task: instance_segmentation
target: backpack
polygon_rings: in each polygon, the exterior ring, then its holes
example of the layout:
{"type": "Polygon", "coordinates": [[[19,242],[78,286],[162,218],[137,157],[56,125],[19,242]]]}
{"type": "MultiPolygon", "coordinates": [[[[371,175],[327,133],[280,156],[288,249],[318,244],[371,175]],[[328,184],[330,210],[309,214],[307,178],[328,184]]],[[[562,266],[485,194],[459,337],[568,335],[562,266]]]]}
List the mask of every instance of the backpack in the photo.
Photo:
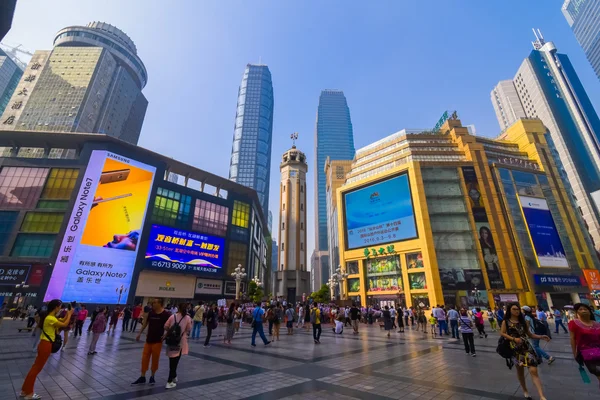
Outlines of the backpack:
{"type": "Polygon", "coordinates": [[[317,314],[316,309],[312,309],[310,315],[310,320],[311,324],[316,324],[317,318],[317,314]]]}
{"type": "Polygon", "coordinates": [[[233,313],[229,311],[228,310],[227,315],[226,322],[229,324],[233,323],[234,319],[233,317],[233,313]]]}
{"type": "Polygon", "coordinates": [[[536,318],[532,318],[533,322],[534,329],[534,333],[537,335],[545,335],[548,333],[547,330],[546,326],[539,320],[536,318]]]}
{"type": "Polygon", "coordinates": [[[180,325],[181,319],[179,322],[176,320],[176,316],[174,316],[174,323],[169,329],[165,338],[165,342],[168,346],[173,347],[178,347],[180,343],[182,335],[182,330],[180,325]]]}

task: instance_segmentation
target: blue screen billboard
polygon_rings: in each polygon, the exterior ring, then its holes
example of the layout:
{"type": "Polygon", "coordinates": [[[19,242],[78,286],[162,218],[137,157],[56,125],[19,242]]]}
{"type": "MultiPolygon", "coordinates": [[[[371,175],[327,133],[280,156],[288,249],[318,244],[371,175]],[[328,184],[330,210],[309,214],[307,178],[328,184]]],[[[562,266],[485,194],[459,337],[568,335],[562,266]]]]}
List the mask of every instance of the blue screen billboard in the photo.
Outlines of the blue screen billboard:
{"type": "Polygon", "coordinates": [[[562,243],[547,203],[545,199],[536,198],[524,196],[519,197],[524,216],[530,235],[531,239],[538,261],[539,267],[569,268],[562,243]]]}
{"type": "Polygon", "coordinates": [[[216,276],[222,273],[225,239],[217,237],[159,225],[152,225],[146,252],[146,266],[152,269],[168,271],[177,271],[190,274],[216,276]]]}
{"type": "Polygon", "coordinates": [[[348,249],[352,249],[416,238],[417,234],[414,212],[407,173],[346,193],[344,197],[347,246],[348,249]]]}

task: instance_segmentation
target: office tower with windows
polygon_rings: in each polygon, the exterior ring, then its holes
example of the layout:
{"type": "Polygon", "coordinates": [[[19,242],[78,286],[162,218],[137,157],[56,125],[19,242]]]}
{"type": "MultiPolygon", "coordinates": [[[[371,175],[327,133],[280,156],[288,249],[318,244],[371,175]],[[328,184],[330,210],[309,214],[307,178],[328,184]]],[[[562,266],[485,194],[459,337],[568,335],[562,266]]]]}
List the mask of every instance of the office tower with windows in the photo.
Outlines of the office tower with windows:
{"type": "Polygon", "coordinates": [[[328,157],[332,160],[352,160],[355,154],[352,125],[350,115],[350,111],[343,90],[323,90],[320,95],[316,121],[315,138],[315,178],[314,182],[315,220],[315,229],[316,233],[314,263],[317,284],[325,284],[337,266],[330,266],[330,258],[328,250],[328,228],[326,180],[325,164],[328,157]]]}
{"type": "Polygon", "coordinates": [[[20,66],[15,63],[5,52],[0,49],[0,115],[2,114],[6,107],[16,88],[23,73],[23,71],[20,66]]]}
{"type": "Polygon", "coordinates": [[[536,40],[533,44],[534,49],[521,65],[513,80],[501,82],[492,92],[492,102],[502,128],[515,123],[522,115],[506,112],[506,110],[524,110],[524,118],[539,118],[549,131],[549,142],[558,161],[561,176],[566,177],[572,194],[596,248],[600,250],[600,153],[600,120],[567,55],[558,53],[553,42],[546,42],[540,33],[536,31],[536,40]],[[512,83],[517,96],[496,96],[500,85],[512,83]]]}
{"type": "Polygon", "coordinates": [[[244,72],[242,82],[239,88],[229,174],[229,179],[256,190],[265,216],[268,214],[273,118],[274,101],[271,74],[267,65],[248,64],[244,72]]]}
{"type": "Polygon", "coordinates": [[[562,11],[577,40],[581,46],[597,76],[600,78],[600,2],[596,0],[565,0],[562,7],[562,11]]]}
{"type": "Polygon", "coordinates": [[[50,132],[71,132],[102,133],[137,145],[148,103],[142,91],[147,81],[147,73],[144,65],[138,56],[135,44],[124,32],[109,24],[98,22],[92,22],[85,26],[73,26],[62,29],[55,37],[53,50],[35,52],[22,77],[0,120],[0,130],[36,130],[50,132]]]}

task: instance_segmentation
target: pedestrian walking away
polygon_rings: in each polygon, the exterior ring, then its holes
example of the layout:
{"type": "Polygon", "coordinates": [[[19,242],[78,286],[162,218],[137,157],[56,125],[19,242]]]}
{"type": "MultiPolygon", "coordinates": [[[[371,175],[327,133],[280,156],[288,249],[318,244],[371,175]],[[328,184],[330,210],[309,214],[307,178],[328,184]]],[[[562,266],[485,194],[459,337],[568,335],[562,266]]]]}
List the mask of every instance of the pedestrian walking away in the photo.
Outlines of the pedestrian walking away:
{"type": "Polygon", "coordinates": [[[497,329],[496,321],[494,311],[493,312],[490,308],[488,311],[487,309],[487,317],[491,327],[491,328],[494,333],[497,329]]]}
{"type": "Polygon", "coordinates": [[[397,319],[398,333],[404,333],[404,314],[400,306],[398,306],[396,307],[398,311],[397,314],[397,319]]]}
{"type": "Polygon", "coordinates": [[[140,322],[143,308],[142,307],[142,303],[138,303],[133,309],[132,315],[131,328],[130,332],[135,332],[137,327],[138,322],[140,322]]]}
{"type": "Polygon", "coordinates": [[[107,334],[110,334],[112,328],[113,335],[115,333],[117,325],[121,312],[119,307],[117,305],[113,311],[110,318],[109,328],[108,329],[107,334]]]}
{"type": "MultiPolygon", "coordinates": [[[[537,318],[533,313],[531,308],[525,305],[522,309],[524,315],[525,321],[528,323],[529,331],[539,335],[545,334],[545,327],[537,318]]],[[[539,358],[548,360],[548,364],[552,364],[555,360],[555,358],[551,356],[540,347],[540,339],[530,339],[532,345],[538,357],[539,358]]]]}
{"type": "Polygon", "coordinates": [[[97,354],[96,348],[98,340],[102,333],[106,332],[107,324],[108,313],[109,311],[107,306],[105,309],[98,313],[92,325],[92,334],[93,334],[88,351],[87,355],[93,355],[97,354]]]}
{"type": "Polygon", "coordinates": [[[580,303],[576,303],[573,308],[576,318],[569,322],[570,338],[571,348],[575,359],[580,366],[580,374],[584,365],[589,372],[597,377],[600,385],[600,323],[596,321],[592,309],[587,305],[580,303]]]}
{"type": "Polygon", "coordinates": [[[548,321],[548,317],[546,313],[543,309],[541,305],[539,305],[537,309],[537,314],[536,312],[537,317],[542,323],[546,328],[546,335],[551,338],[550,330],[549,328],[548,321]]]}
{"type": "Polygon", "coordinates": [[[231,340],[234,335],[234,323],[236,311],[236,307],[235,303],[232,303],[226,312],[225,317],[226,327],[226,331],[223,342],[231,345],[231,340]]]}
{"type": "Polygon", "coordinates": [[[475,324],[479,334],[480,339],[481,338],[485,337],[486,339],[488,336],[484,328],[484,322],[483,313],[480,307],[476,308],[476,312],[474,315],[475,320],[475,324]]]}
{"type": "Polygon", "coordinates": [[[41,339],[38,348],[37,356],[24,381],[21,390],[20,396],[27,400],[42,398],[34,392],[34,385],[38,375],[42,370],[51,354],[60,348],[60,337],[57,333],[57,329],[65,328],[70,323],[73,312],[72,308],[67,311],[65,317],[61,320],[57,320],[57,315],[61,310],[62,301],[55,299],[48,303],[47,312],[39,318],[42,332],[41,339]]]}
{"type": "Polygon", "coordinates": [[[129,324],[132,317],[132,311],[130,306],[126,305],[122,313],[123,317],[122,326],[122,331],[125,332],[129,331],[129,324]]]}
{"type": "Polygon", "coordinates": [[[322,330],[321,325],[321,312],[318,307],[316,302],[314,302],[310,314],[310,321],[312,325],[313,329],[313,337],[315,344],[320,344],[320,338],[322,330]]]}
{"type": "Polygon", "coordinates": [[[527,388],[525,378],[524,369],[527,368],[541,400],[546,400],[543,391],[541,380],[538,373],[538,357],[533,347],[528,339],[538,339],[550,341],[550,338],[546,335],[537,335],[529,330],[529,326],[524,316],[518,303],[509,303],[506,308],[507,312],[501,326],[501,336],[508,340],[512,351],[511,363],[516,366],[518,382],[520,383],[525,399],[532,399],[527,388]]]}
{"type": "Polygon", "coordinates": [[[293,307],[293,305],[288,303],[288,307],[286,311],[286,321],[287,335],[293,335],[293,330],[295,317],[295,311],[293,307]]]}
{"type": "Polygon", "coordinates": [[[458,320],[459,328],[460,332],[462,335],[464,345],[466,354],[475,358],[476,354],[474,342],[473,321],[469,317],[466,309],[462,308],[460,312],[460,316],[458,320]]]}
{"type": "Polygon", "coordinates": [[[212,304],[207,311],[204,316],[205,324],[207,330],[206,339],[205,337],[204,347],[210,347],[210,341],[212,334],[213,330],[217,328],[218,324],[218,313],[217,304],[212,304]]]}
{"type": "Polygon", "coordinates": [[[183,355],[187,355],[189,351],[188,341],[188,337],[192,330],[193,322],[191,318],[187,313],[188,308],[186,303],[179,304],[177,313],[170,316],[164,326],[165,335],[166,353],[169,360],[169,374],[167,383],[165,387],[167,389],[175,388],[177,384],[177,368],[180,360],[183,355]]]}
{"type": "Polygon", "coordinates": [[[351,307],[349,312],[354,335],[359,333],[359,326],[361,313],[360,309],[356,306],[356,303],[352,303],[352,307],[351,307]]]}
{"type": "Polygon", "coordinates": [[[459,340],[460,339],[459,330],[459,321],[460,315],[458,311],[456,310],[454,305],[451,305],[447,315],[450,324],[450,328],[452,336],[452,338],[459,340]]]}
{"type": "Polygon", "coordinates": [[[164,299],[157,298],[152,301],[152,309],[145,320],[140,332],[136,337],[136,341],[140,341],[141,335],[145,332],[147,327],[146,341],[144,345],[141,364],[141,376],[131,385],[140,385],[146,383],[146,374],[150,365],[150,360],[153,360],[150,368],[151,372],[149,383],[151,385],[155,384],[155,374],[159,366],[159,361],[162,345],[164,331],[164,327],[170,317],[170,313],[164,309],[164,299]]]}
{"type": "Polygon", "coordinates": [[[253,329],[251,341],[251,346],[256,347],[255,341],[257,332],[259,334],[261,339],[262,339],[265,346],[270,344],[272,342],[267,340],[264,334],[263,325],[263,317],[265,314],[264,310],[260,307],[260,303],[256,303],[254,310],[252,314],[252,329],[253,329]]]}
{"type": "Polygon", "coordinates": [[[296,328],[304,327],[304,311],[305,313],[304,307],[302,303],[300,303],[298,309],[298,320],[296,326],[296,328]]]}
{"type": "Polygon", "coordinates": [[[89,333],[92,331],[92,327],[95,320],[97,316],[101,311],[100,307],[98,305],[92,313],[91,320],[87,330],[88,334],[89,333]]]}
{"type": "Polygon", "coordinates": [[[27,314],[28,312],[28,319],[27,328],[31,328],[34,326],[35,322],[35,315],[37,312],[37,308],[33,306],[29,306],[28,309],[27,314]]]}
{"type": "Polygon", "coordinates": [[[568,331],[563,322],[562,312],[560,310],[553,306],[552,308],[554,317],[555,327],[555,334],[559,334],[559,327],[563,327],[561,328],[563,329],[565,334],[568,334],[568,331]]]}
{"type": "Polygon", "coordinates": [[[192,339],[197,339],[200,337],[201,329],[203,323],[204,315],[204,306],[202,302],[200,302],[194,309],[193,324],[192,339]]]}

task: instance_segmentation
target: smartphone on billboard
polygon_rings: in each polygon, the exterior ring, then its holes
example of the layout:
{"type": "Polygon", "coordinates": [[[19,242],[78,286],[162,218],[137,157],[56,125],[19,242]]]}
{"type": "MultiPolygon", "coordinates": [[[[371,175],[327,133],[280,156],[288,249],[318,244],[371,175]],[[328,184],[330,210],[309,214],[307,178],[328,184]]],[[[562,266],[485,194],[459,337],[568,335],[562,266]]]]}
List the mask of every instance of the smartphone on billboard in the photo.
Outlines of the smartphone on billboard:
{"type": "Polygon", "coordinates": [[[105,184],[118,182],[125,181],[128,177],[130,173],[130,169],[121,169],[123,170],[106,171],[102,172],[100,179],[100,184],[105,184]]]}

